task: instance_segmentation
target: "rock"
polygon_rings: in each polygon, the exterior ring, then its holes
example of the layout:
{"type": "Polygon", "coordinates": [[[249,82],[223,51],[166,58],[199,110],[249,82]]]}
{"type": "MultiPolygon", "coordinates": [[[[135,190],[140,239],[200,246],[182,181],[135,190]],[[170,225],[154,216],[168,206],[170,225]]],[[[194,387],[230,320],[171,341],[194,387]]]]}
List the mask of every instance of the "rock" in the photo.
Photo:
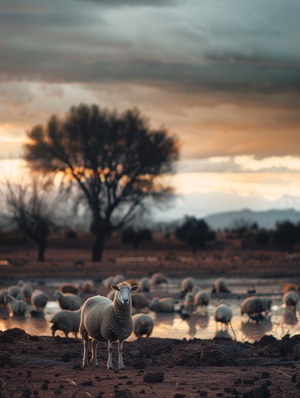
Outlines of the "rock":
{"type": "Polygon", "coordinates": [[[149,373],[145,374],[143,381],[147,383],[163,382],[164,380],[164,373],[160,372],[156,372],[154,373],[149,373]]]}

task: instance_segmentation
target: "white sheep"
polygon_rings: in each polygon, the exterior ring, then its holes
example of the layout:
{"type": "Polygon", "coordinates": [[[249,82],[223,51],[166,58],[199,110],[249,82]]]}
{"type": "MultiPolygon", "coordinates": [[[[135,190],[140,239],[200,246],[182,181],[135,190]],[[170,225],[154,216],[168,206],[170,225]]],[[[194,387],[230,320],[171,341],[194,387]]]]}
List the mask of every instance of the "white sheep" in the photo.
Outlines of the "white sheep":
{"type": "Polygon", "coordinates": [[[248,315],[250,319],[257,321],[263,320],[264,318],[265,317],[261,314],[265,311],[262,301],[259,297],[249,297],[245,299],[244,299],[242,303],[240,305],[240,310],[242,315],[246,314],[248,315]]]}
{"type": "Polygon", "coordinates": [[[80,308],[79,310],[72,311],[68,310],[63,310],[58,312],[54,315],[50,321],[50,322],[54,324],[51,326],[52,334],[53,338],[54,337],[57,330],[62,330],[65,335],[68,339],[68,334],[72,332],[74,333],[76,338],[79,330],[81,312],[80,308]]]}
{"type": "Polygon", "coordinates": [[[49,296],[42,291],[38,289],[34,289],[31,296],[31,303],[37,310],[39,312],[43,310],[47,304],[47,303],[50,299],[49,296]]]}
{"type": "Polygon", "coordinates": [[[214,315],[214,319],[217,325],[219,324],[217,323],[221,323],[221,326],[224,325],[227,327],[229,326],[227,325],[231,322],[232,316],[232,311],[229,306],[225,303],[221,303],[215,308],[214,315]]]}
{"type": "Polygon", "coordinates": [[[7,294],[4,300],[5,304],[8,304],[13,315],[18,316],[25,316],[27,309],[27,305],[25,301],[21,299],[17,299],[9,294],[7,294]]]}
{"type": "Polygon", "coordinates": [[[150,336],[152,332],[154,327],[154,323],[153,319],[150,315],[141,313],[140,313],[133,315],[133,331],[135,335],[139,338],[140,338],[144,335],[146,335],[146,338],[150,336]]]}
{"type": "Polygon", "coordinates": [[[159,273],[155,273],[151,276],[150,281],[151,285],[158,285],[164,283],[168,283],[168,281],[167,277],[163,274],[158,272],[159,273]]]}
{"type": "Polygon", "coordinates": [[[82,305],[82,299],[78,296],[76,294],[66,293],[65,294],[59,291],[55,291],[53,295],[53,296],[58,302],[61,309],[66,310],[78,310],[82,305]]]}
{"type": "Polygon", "coordinates": [[[230,293],[230,290],[228,290],[226,283],[224,279],[225,278],[219,277],[221,278],[216,279],[214,286],[214,289],[216,293],[230,293]]]}
{"type": "Polygon", "coordinates": [[[149,292],[151,287],[150,279],[147,277],[142,277],[138,282],[138,284],[141,290],[143,290],[145,292],[149,292]]]}
{"type": "Polygon", "coordinates": [[[192,291],[193,288],[195,284],[195,279],[192,277],[185,277],[181,282],[181,289],[185,292],[192,291]]]}
{"type": "Polygon", "coordinates": [[[152,311],[159,313],[170,312],[174,312],[174,302],[173,298],[169,297],[158,299],[160,298],[154,297],[150,303],[149,304],[149,309],[152,311]]]}
{"type": "Polygon", "coordinates": [[[140,287],[136,286],[132,286],[125,281],[116,285],[110,286],[116,293],[113,302],[105,297],[99,295],[87,299],[82,308],[80,325],[79,330],[84,342],[83,343],[84,348],[82,366],[87,367],[88,347],[88,342],[90,337],[92,340],[92,356],[91,361],[94,367],[98,367],[97,356],[97,347],[99,341],[108,341],[108,353],[107,368],[112,370],[113,366],[112,360],[113,342],[118,340],[118,359],[119,369],[124,369],[123,354],[123,341],[133,332],[133,327],[131,297],[131,292],[137,291],[140,287]]]}
{"type": "Polygon", "coordinates": [[[202,310],[209,305],[210,297],[210,296],[208,293],[201,290],[200,290],[195,294],[194,299],[194,307],[197,312],[199,306],[202,310]]]}
{"type": "Polygon", "coordinates": [[[195,297],[193,293],[188,293],[185,297],[183,303],[181,307],[181,311],[182,313],[189,314],[193,313],[194,309],[194,301],[195,297]]]}
{"type": "Polygon", "coordinates": [[[282,300],[283,305],[285,305],[287,309],[292,309],[293,312],[296,313],[296,308],[298,301],[298,296],[297,292],[290,290],[292,291],[288,291],[283,295],[282,300]]]}

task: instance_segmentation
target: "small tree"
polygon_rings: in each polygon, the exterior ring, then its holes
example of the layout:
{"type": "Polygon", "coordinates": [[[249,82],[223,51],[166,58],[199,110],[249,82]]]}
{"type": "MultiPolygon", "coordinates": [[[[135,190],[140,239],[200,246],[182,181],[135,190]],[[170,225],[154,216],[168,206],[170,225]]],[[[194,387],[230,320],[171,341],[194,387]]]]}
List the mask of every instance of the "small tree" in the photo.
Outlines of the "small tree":
{"type": "Polygon", "coordinates": [[[92,225],[91,230],[95,237],[92,252],[92,261],[100,261],[106,237],[114,230],[124,227],[132,221],[147,199],[152,198],[154,202],[167,200],[173,191],[161,178],[164,174],[173,172],[173,163],[178,159],[179,147],[177,139],[169,134],[165,129],[151,130],[148,121],[137,109],[129,110],[121,114],[105,109],[100,109],[96,106],[79,105],[78,107],[72,107],[64,119],[60,119],[55,115],[51,117],[45,126],[34,126],[28,133],[29,143],[25,145],[25,158],[31,168],[44,173],[62,173],[71,183],[75,182],[82,194],[81,198],[90,210],[92,217],[92,225]]]}
{"type": "Polygon", "coordinates": [[[3,204],[6,210],[11,223],[16,224],[21,231],[38,245],[38,261],[44,261],[48,235],[49,235],[51,226],[53,226],[53,210],[50,204],[49,194],[52,186],[49,180],[41,179],[35,175],[31,177],[30,181],[24,181],[16,183],[6,181],[5,186],[1,193],[3,204]]]}
{"type": "Polygon", "coordinates": [[[145,228],[137,231],[135,231],[133,227],[126,227],[122,232],[122,243],[125,244],[132,244],[136,250],[137,248],[138,250],[139,245],[144,242],[148,241],[152,241],[152,234],[150,230],[145,228]]]}
{"type": "Polygon", "coordinates": [[[182,225],[175,230],[175,235],[177,239],[183,241],[192,247],[193,254],[196,253],[197,249],[204,246],[206,242],[210,241],[215,240],[216,236],[215,232],[211,230],[206,222],[202,219],[198,220],[194,217],[186,216],[184,221],[182,225]]]}
{"type": "Polygon", "coordinates": [[[293,251],[295,244],[300,241],[300,230],[299,225],[300,224],[296,225],[289,221],[282,221],[284,222],[279,222],[276,224],[276,228],[273,234],[273,237],[274,243],[278,244],[284,250],[293,251]]]}

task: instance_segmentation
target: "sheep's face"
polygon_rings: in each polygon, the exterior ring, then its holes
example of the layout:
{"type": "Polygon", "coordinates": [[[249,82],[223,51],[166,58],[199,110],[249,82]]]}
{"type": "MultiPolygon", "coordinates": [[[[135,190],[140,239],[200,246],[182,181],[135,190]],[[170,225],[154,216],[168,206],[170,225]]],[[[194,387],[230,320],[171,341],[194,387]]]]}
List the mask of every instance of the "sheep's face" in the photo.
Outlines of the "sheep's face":
{"type": "Polygon", "coordinates": [[[125,306],[130,304],[131,300],[131,292],[133,291],[137,291],[139,288],[139,286],[133,285],[135,286],[131,286],[127,283],[120,283],[116,285],[112,285],[111,288],[117,292],[116,294],[119,302],[123,305],[125,306]]]}

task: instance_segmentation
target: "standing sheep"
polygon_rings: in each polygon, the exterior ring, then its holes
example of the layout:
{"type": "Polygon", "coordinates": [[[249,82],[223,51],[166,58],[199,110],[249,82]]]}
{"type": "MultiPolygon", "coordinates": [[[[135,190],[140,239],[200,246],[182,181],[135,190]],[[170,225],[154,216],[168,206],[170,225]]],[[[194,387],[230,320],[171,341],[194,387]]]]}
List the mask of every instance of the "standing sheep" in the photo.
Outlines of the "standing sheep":
{"type": "Polygon", "coordinates": [[[158,272],[159,273],[155,273],[151,276],[150,281],[151,285],[158,285],[164,283],[168,283],[168,281],[167,277],[163,274],[158,272]]]}
{"type": "Polygon", "coordinates": [[[194,301],[195,297],[194,294],[190,293],[188,293],[185,297],[183,303],[181,307],[181,312],[184,314],[192,314],[194,310],[194,301]]]}
{"type": "Polygon", "coordinates": [[[138,284],[141,290],[145,292],[149,292],[150,291],[151,285],[150,281],[148,277],[142,277],[138,282],[138,284]]]}
{"type": "Polygon", "coordinates": [[[79,330],[81,311],[80,309],[75,311],[65,310],[57,312],[50,321],[50,322],[54,324],[51,326],[52,334],[53,338],[54,337],[57,330],[62,330],[65,335],[68,339],[68,334],[72,332],[74,333],[76,338],[77,338],[77,334],[79,330]]]}
{"type": "Polygon", "coordinates": [[[133,331],[137,338],[141,338],[145,334],[147,338],[150,336],[152,332],[154,327],[154,323],[153,318],[149,315],[141,313],[133,315],[133,331]]]}
{"type": "Polygon", "coordinates": [[[220,277],[221,278],[216,279],[214,286],[214,288],[213,292],[218,293],[230,293],[230,290],[228,289],[225,281],[224,278],[220,277]]]}
{"type": "Polygon", "coordinates": [[[55,291],[53,295],[54,298],[56,298],[62,310],[78,310],[82,305],[82,299],[78,296],[74,294],[69,293],[63,294],[63,293],[59,291],[55,291]]]}
{"type": "Polygon", "coordinates": [[[30,303],[32,293],[33,289],[32,288],[29,284],[24,282],[23,280],[19,280],[17,285],[21,287],[21,292],[23,295],[25,301],[29,303],[30,303]]]}
{"type": "Polygon", "coordinates": [[[181,282],[181,288],[185,293],[192,290],[195,284],[195,279],[192,277],[185,277],[181,282]]]}
{"type": "Polygon", "coordinates": [[[297,292],[290,290],[292,291],[288,291],[283,295],[282,299],[282,303],[287,307],[285,308],[290,309],[290,307],[295,315],[296,311],[296,307],[298,302],[298,296],[297,292]]]}
{"type": "Polygon", "coordinates": [[[241,313],[242,315],[246,314],[250,317],[249,318],[256,321],[260,321],[264,319],[264,317],[262,314],[265,310],[264,311],[264,306],[261,299],[257,297],[249,297],[244,300],[243,301],[240,306],[241,313]]]}
{"type": "Polygon", "coordinates": [[[225,303],[220,303],[216,308],[214,313],[214,317],[216,324],[221,323],[221,327],[223,324],[227,327],[229,326],[227,325],[231,322],[232,316],[232,311],[229,306],[225,303]]]}
{"type": "Polygon", "coordinates": [[[123,341],[132,333],[133,329],[131,298],[131,292],[137,291],[140,287],[136,286],[132,286],[125,282],[110,286],[116,292],[113,302],[105,297],[99,295],[87,299],[82,308],[80,325],[79,330],[84,342],[83,344],[84,348],[82,366],[87,367],[88,347],[88,342],[90,337],[92,340],[92,356],[91,361],[94,367],[98,367],[97,356],[97,347],[99,341],[108,341],[108,353],[107,368],[112,370],[113,366],[112,358],[113,346],[113,342],[118,340],[118,357],[119,369],[125,369],[123,358],[123,341]]]}
{"type": "Polygon", "coordinates": [[[8,294],[7,293],[4,300],[5,304],[8,304],[13,315],[18,316],[25,316],[27,310],[27,306],[26,302],[22,299],[17,299],[12,296],[8,294]]]}
{"type": "Polygon", "coordinates": [[[205,292],[200,290],[195,294],[194,301],[194,307],[197,312],[199,306],[202,310],[209,305],[210,298],[209,294],[205,292]]]}
{"type": "Polygon", "coordinates": [[[43,310],[47,304],[48,301],[50,300],[48,296],[42,291],[38,289],[34,289],[31,296],[31,303],[37,310],[39,312],[43,310]]]}
{"type": "Polygon", "coordinates": [[[173,298],[169,297],[159,299],[156,297],[155,296],[149,304],[149,309],[152,311],[159,313],[170,312],[174,312],[174,302],[173,298]]]}

